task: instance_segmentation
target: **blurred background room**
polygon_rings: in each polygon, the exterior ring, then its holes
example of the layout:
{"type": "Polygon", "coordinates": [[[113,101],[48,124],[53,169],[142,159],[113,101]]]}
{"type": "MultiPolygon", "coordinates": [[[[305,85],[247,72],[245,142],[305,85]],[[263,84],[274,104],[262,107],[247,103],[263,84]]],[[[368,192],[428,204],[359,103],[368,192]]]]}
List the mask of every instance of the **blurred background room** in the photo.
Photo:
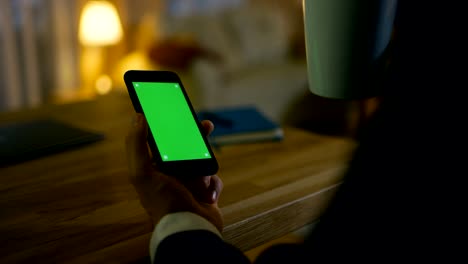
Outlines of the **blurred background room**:
{"type": "Polygon", "coordinates": [[[71,103],[126,92],[122,75],[128,69],[173,70],[180,75],[194,106],[197,110],[219,108],[242,105],[254,105],[272,119],[282,124],[298,126],[329,134],[347,134],[352,126],[353,104],[317,97],[308,92],[302,6],[302,1],[280,0],[110,0],[5,0],[0,2],[0,109],[5,112],[37,107],[42,105],[71,103]]]}
{"type": "MultiPolygon", "coordinates": [[[[227,240],[245,251],[287,234],[315,221],[341,179],[341,171],[354,145],[353,137],[360,122],[375,106],[375,102],[364,105],[356,101],[324,98],[310,93],[307,66],[302,0],[0,0],[0,165],[1,233],[5,242],[0,241],[0,259],[9,259],[13,263],[45,260],[59,263],[76,258],[77,263],[103,262],[148,263],[148,242],[152,228],[128,179],[128,172],[124,144],[134,111],[122,77],[127,70],[174,70],[180,77],[196,111],[222,109],[239,106],[253,106],[285,130],[284,140],[261,144],[239,144],[216,150],[225,187],[220,205],[224,212],[227,240]],[[97,144],[71,151],[73,147],[93,142],[97,144]],[[71,150],[58,155],[50,155],[63,150],[71,150]],[[144,257],[145,262],[134,262],[144,257]],[[17,164],[28,159],[36,160],[17,164]]],[[[253,249],[250,259],[261,250],[253,249]]],[[[286,240],[297,241],[295,234],[286,240]]]]}

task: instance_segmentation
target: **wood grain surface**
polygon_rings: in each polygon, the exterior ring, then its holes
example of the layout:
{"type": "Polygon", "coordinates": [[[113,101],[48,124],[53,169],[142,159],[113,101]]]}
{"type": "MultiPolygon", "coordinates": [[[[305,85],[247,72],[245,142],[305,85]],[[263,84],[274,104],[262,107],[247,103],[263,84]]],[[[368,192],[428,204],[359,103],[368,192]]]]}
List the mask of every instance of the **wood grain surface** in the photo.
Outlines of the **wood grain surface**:
{"type": "MultiPolygon", "coordinates": [[[[127,94],[112,94],[93,101],[67,105],[55,105],[13,113],[0,113],[0,124],[46,117],[53,118],[84,128],[105,133],[106,139],[90,145],[0,169],[0,263],[34,262],[103,263],[142,263],[148,260],[148,243],[152,227],[127,178],[127,167],[124,150],[124,140],[134,112],[127,94]]],[[[323,211],[340,181],[354,145],[350,140],[317,135],[293,128],[285,128],[285,141],[227,146],[215,151],[220,165],[220,175],[225,185],[220,201],[225,220],[224,238],[243,250],[247,250],[297,229],[317,219],[323,211]]]]}

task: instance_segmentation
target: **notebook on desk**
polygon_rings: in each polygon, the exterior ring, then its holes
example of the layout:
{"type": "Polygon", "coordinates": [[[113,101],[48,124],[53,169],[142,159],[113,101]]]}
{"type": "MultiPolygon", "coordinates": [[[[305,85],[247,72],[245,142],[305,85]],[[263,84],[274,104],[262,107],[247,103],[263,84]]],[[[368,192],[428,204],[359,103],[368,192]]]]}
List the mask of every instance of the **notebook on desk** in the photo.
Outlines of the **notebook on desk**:
{"type": "Polygon", "coordinates": [[[0,166],[4,166],[21,162],[63,151],[90,143],[104,139],[104,135],[96,132],[89,131],[79,128],[55,120],[47,119],[42,120],[38,120],[0,125],[0,166]]]}
{"type": "Polygon", "coordinates": [[[215,128],[210,137],[211,143],[218,145],[258,142],[263,141],[270,141],[281,140],[283,137],[283,129],[276,123],[270,119],[255,107],[251,106],[243,106],[205,111],[200,111],[197,115],[200,120],[208,119],[214,123],[215,128]]]}

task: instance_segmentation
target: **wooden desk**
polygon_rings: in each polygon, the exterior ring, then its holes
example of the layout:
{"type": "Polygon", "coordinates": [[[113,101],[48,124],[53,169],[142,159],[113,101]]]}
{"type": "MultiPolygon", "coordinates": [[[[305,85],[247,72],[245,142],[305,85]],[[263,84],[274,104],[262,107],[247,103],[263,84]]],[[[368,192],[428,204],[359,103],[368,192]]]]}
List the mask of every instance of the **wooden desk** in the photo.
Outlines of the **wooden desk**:
{"type": "MultiPolygon", "coordinates": [[[[124,151],[124,140],[133,111],[126,94],[113,94],[94,101],[71,105],[53,106],[10,114],[0,114],[0,123],[43,117],[52,117],[81,127],[104,132],[107,138],[103,141],[85,147],[0,169],[0,263],[13,263],[31,260],[35,262],[99,263],[106,262],[132,262],[144,260],[148,253],[148,244],[151,228],[148,218],[139,203],[136,194],[127,180],[127,168],[124,151]]],[[[316,219],[321,214],[339,181],[354,143],[342,139],[320,136],[291,128],[285,128],[285,141],[274,143],[265,143],[230,146],[216,152],[221,168],[219,174],[226,185],[220,201],[225,220],[224,235],[227,241],[246,250],[299,228],[316,219]]]]}

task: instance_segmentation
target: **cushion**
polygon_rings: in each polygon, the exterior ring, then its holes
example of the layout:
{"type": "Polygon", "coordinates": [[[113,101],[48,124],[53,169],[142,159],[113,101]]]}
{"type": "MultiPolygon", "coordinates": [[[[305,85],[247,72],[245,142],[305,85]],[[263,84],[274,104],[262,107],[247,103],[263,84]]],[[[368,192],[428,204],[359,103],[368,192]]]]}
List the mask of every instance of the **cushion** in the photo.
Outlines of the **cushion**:
{"type": "Polygon", "coordinates": [[[267,5],[255,5],[251,4],[235,10],[230,14],[229,18],[234,30],[234,34],[237,35],[238,40],[242,53],[243,59],[249,64],[265,64],[279,61],[284,59],[288,52],[289,44],[289,38],[287,24],[283,15],[276,8],[271,8],[267,5]]]}

